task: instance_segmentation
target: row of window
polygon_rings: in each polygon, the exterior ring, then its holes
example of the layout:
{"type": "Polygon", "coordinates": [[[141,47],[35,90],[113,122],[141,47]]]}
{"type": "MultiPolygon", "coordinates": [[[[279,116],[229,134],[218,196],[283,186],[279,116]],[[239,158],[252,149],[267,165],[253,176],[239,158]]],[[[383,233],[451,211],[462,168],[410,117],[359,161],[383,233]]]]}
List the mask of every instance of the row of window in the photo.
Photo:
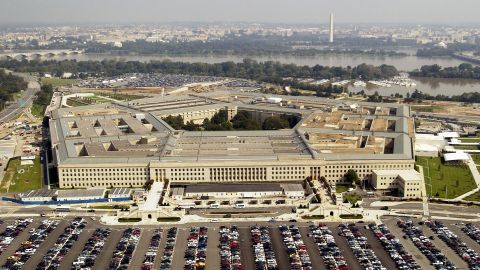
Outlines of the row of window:
{"type": "Polygon", "coordinates": [[[80,172],[127,172],[147,172],[148,169],[146,168],[84,168],[80,169],[63,169],[60,171],[65,172],[75,173],[80,172]]]}

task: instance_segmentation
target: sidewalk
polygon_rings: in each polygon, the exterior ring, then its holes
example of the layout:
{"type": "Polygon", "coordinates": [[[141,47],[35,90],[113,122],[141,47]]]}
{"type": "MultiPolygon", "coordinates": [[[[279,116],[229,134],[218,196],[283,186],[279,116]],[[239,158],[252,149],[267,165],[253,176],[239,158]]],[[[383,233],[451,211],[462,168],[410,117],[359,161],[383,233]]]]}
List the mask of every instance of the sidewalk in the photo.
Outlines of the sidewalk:
{"type": "Polygon", "coordinates": [[[468,166],[471,172],[477,186],[477,188],[476,188],[471,191],[461,195],[453,199],[455,201],[462,200],[467,197],[479,191],[480,191],[480,174],[476,165],[470,155],[470,159],[468,163],[468,166]]]}

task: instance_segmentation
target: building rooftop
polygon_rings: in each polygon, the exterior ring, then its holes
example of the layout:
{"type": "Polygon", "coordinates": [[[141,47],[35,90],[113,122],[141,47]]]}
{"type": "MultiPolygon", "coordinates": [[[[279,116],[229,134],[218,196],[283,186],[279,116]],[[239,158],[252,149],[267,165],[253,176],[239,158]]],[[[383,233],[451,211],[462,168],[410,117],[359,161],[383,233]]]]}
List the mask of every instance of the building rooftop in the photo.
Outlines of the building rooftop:
{"type": "Polygon", "coordinates": [[[123,188],[114,188],[109,191],[109,196],[113,196],[130,195],[132,191],[130,188],[121,187],[123,188]]]}
{"type": "Polygon", "coordinates": [[[103,197],[105,193],[105,189],[80,189],[70,190],[66,189],[68,190],[58,190],[58,194],[57,197],[58,199],[67,198],[72,198],[91,197],[103,197]]]}
{"type": "Polygon", "coordinates": [[[40,197],[52,197],[57,194],[57,190],[39,189],[37,190],[32,190],[22,193],[18,194],[18,196],[22,199],[40,197]]]}
{"type": "Polygon", "coordinates": [[[303,191],[304,191],[302,184],[296,183],[292,183],[288,184],[283,184],[281,185],[285,192],[303,191]]]}
{"type": "Polygon", "coordinates": [[[261,101],[269,97],[253,93],[233,92],[209,92],[192,95],[156,97],[115,104],[101,104],[72,108],[64,108],[55,110],[50,121],[52,145],[54,145],[59,163],[71,164],[122,163],[139,163],[144,164],[152,161],[169,162],[199,162],[211,160],[222,160],[226,161],[243,160],[255,161],[300,159],[304,160],[387,159],[413,159],[412,143],[413,131],[413,124],[408,107],[396,104],[380,104],[359,102],[354,104],[327,99],[306,97],[281,96],[282,104],[273,104],[261,101]],[[247,111],[257,115],[285,114],[298,116],[302,119],[293,129],[266,131],[176,131],[160,118],[168,115],[205,109],[213,107],[221,109],[231,104],[240,111],[247,111]]]}

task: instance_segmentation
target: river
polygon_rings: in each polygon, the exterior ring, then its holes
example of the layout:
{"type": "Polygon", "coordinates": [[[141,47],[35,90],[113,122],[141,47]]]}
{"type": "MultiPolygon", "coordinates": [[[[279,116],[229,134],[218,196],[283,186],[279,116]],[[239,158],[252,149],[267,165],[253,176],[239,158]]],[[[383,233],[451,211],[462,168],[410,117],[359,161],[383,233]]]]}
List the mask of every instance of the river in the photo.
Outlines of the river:
{"type": "MultiPolygon", "coordinates": [[[[59,60],[70,59],[75,59],[79,61],[112,59],[147,62],[153,60],[164,60],[168,59],[173,61],[190,62],[194,62],[217,63],[229,61],[240,62],[245,58],[250,58],[259,61],[278,61],[282,63],[289,63],[312,66],[316,65],[333,66],[355,66],[363,63],[375,65],[387,64],[395,66],[399,71],[410,71],[419,68],[423,65],[428,65],[437,64],[443,67],[457,66],[464,62],[459,59],[438,57],[430,58],[418,57],[414,55],[402,56],[380,56],[366,55],[340,54],[320,55],[309,57],[287,56],[252,56],[230,55],[202,55],[180,56],[154,55],[130,55],[120,56],[105,54],[80,54],[76,55],[57,56],[47,59],[55,59],[59,60]]],[[[480,81],[471,80],[453,79],[417,78],[415,81],[417,86],[413,88],[409,88],[398,86],[393,86],[389,88],[369,86],[365,89],[367,93],[372,93],[377,90],[381,95],[388,95],[398,93],[405,95],[417,89],[423,92],[433,95],[441,94],[446,95],[455,95],[467,92],[480,92],[480,81]]],[[[351,86],[349,89],[356,92],[362,89],[351,86]]]]}
{"type": "Polygon", "coordinates": [[[56,59],[60,60],[67,59],[75,59],[79,61],[98,60],[110,59],[147,62],[153,60],[168,60],[193,63],[193,62],[216,63],[231,61],[236,62],[240,62],[247,57],[259,61],[278,61],[282,63],[290,64],[314,66],[314,65],[333,66],[355,66],[363,63],[370,64],[377,66],[383,64],[387,64],[395,66],[399,71],[410,71],[419,68],[423,65],[427,65],[438,64],[445,67],[456,66],[464,62],[453,58],[443,58],[439,57],[433,58],[425,58],[412,55],[404,56],[381,56],[367,55],[345,54],[334,54],[310,56],[306,57],[300,56],[253,56],[231,55],[197,55],[179,56],[157,55],[124,55],[120,56],[107,54],[80,54],[78,55],[55,56],[47,59],[56,59]]]}
{"type": "Polygon", "coordinates": [[[458,79],[427,78],[411,78],[417,85],[414,87],[404,87],[396,85],[392,85],[391,87],[379,87],[369,84],[365,87],[355,87],[351,85],[347,88],[352,92],[357,92],[364,90],[368,95],[372,94],[376,91],[378,91],[380,95],[387,96],[397,93],[401,94],[405,97],[407,93],[412,93],[417,89],[425,93],[436,96],[437,95],[444,95],[448,96],[457,95],[468,92],[480,92],[480,81],[476,80],[458,79]]]}

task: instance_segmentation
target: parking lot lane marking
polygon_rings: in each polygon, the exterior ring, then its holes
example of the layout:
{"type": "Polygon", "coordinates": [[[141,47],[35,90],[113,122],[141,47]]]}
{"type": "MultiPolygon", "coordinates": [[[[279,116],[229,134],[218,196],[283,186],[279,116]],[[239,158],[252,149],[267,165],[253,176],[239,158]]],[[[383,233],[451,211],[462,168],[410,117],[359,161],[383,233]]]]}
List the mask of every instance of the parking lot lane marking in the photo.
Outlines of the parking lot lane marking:
{"type": "Polygon", "coordinates": [[[219,248],[220,240],[219,229],[213,226],[208,228],[207,237],[208,235],[207,245],[206,270],[216,270],[220,269],[220,253],[219,255],[220,250],[219,248]]]}
{"type": "Polygon", "coordinates": [[[62,260],[61,264],[58,270],[70,270],[74,261],[82,251],[88,239],[90,238],[94,231],[91,227],[95,225],[88,223],[88,219],[87,221],[87,228],[89,227],[91,228],[89,229],[84,229],[81,234],[80,234],[78,239],[70,250],[62,260]]]}
{"type": "Polygon", "coordinates": [[[391,259],[390,255],[386,252],[381,243],[371,230],[367,229],[365,229],[364,225],[358,225],[358,226],[360,230],[361,234],[367,237],[367,242],[370,246],[370,247],[374,252],[380,261],[381,261],[382,265],[388,269],[396,269],[396,265],[394,261],[391,259]]]}
{"type": "Polygon", "coordinates": [[[340,231],[338,227],[334,225],[328,225],[331,230],[335,240],[343,255],[348,264],[349,270],[363,270],[363,269],[356,258],[352,251],[348,245],[346,238],[338,235],[340,231]]]}
{"type": "MultiPolygon", "coordinates": [[[[475,241],[469,236],[464,232],[463,233],[462,228],[466,226],[462,225],[454,225],[459,223],[451,222],[445,222],[444,220],[445,225],[454,233],[464,242],[471,248],[478,252],[480,252],[480,244],[475,241]]],[[[477,228],[479,227],[478,225],[477,228]]]]}
{"type": "Polygon", "coordinates": [[[58,238],[64,231],[66,227],[71,220],[69,219],[65,219],[61,221],[60,222],[60,223],[55,230],[51,232],[49,236],[39,247],[33,256],[27,261],[23,267],[23,269],[35,269],[36,267],[41,261],[43,257],[46,253],[55,243],[58,238]]]}
{"type": "Polygon", "coordinates": [[[99,255],[96,260],[95,267],[94,265],[93,269],[103,270],[109,268],[110,262],[113,255],[114,250],[120,239],[122,235],[123,230],[112,230],[112,231],[107,239],[104,247],[99,255]]]}
{"type": "Polygon", "coordinates": [[[150,241],[153,234],[153,230],[151,229],[142,229],[141,236],[138,244],[134,251],[132,259],[129,264],[128,269],[131,270],[136,269],[136,270],[140,269],[145,255],[150,245],[150,241]]]}
{"type": "Polygon", "coordinates": [[[290,263],[288,254],[287,254],[283,240],[277,225],[273,225],[269,227],[269,229],[270,235],[278,266],[279,266],[279,270],[290,270],[290,263]]]}
{"type": "Polygon", "coordinates": [[[408,239],[404,239],[402,235],[405,235],[402,230],[398,227],[396,223],[396,219],[387,219],[389,220],[384,220],[383,219],[385,226],[386,224],[389,229],[397,238],[406,250],[414,257],[416,262],[425,270],[434,270],[435,268],[431,265],[429,261],[422,252],[420,252],[418,248],[408,239]]]}
{"type": "MultiPolygon", "coordinates": [[[[468,265],[458,254],[454,252],[454,250],[447,246],[447,244],[440,239],[438,237],[428,226],[424,225],[423,226],[419,226],[422,230],[427,238],[428,237],[434,236],[434,239],[430,241],[440,250],[441,250],[444,255],[458,268],[456,269],[469,269],[468,265]]],[[[418,224],[419,219],[416,219],[414,223],[418,224]]]]}
{"type": "Polygon", "coordinates": [[[184,261],[185,252],[187,245],[187,237],[188,231],[184,228],[178,229],[178,231],[177,238],[175,246],[174,251],[171,268],[173,270],[182,270],[184,269],[184,265],[185,259],[184,261]]]}
{"type": "Polygon", "coordinates": [[[162,257],[164,253],[165,248],[166,244],[167,236],[168,229],[171,227],[164,227],[160,229],[164,230],[163,231],[161,234],[161,238],[159,246],[152,269],[159,269],[161,261],[162,261],[162,257]]]}
{"type": "Polygon", "coordinates": [[[30,235],[29,230],[38,227],[40,224],[40,220],[35,220],[25,228],[10,244],[7,248],[0,256],[0,265],[4,265],[8,257],[12,255],[20,246],[22,242],[26,241],[30,235]]]}
{"type": "Polygon", "coordinates": [[[241,254],[241,258],[242,266],[243,264],[245,270],[251,270],[255,269],[255,261],[253,253],[252,245],[250,228],[248,227],[239,227],[239,231],[240,237],[239,235],[241,254]]]}
{"type": "Polygon", "coordinates": [[[309,232],[309,228],[307,227],[299,227],[300,233],[305,244],[314,270],[326,270],[326,268],[317,245],[314,241],[312,237],[308,237],[309,232]]]}

